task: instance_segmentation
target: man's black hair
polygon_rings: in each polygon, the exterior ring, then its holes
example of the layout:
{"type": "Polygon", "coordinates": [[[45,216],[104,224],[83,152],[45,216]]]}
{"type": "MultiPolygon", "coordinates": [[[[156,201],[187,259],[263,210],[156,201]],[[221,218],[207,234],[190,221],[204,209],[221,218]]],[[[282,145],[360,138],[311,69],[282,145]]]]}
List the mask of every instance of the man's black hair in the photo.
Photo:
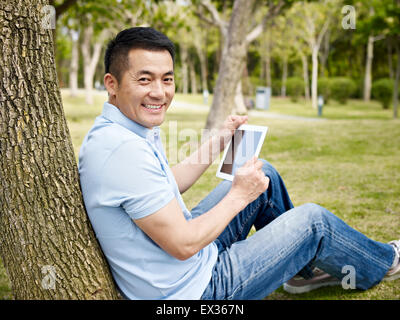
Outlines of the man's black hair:
{"type": "Polygon", "coordinates": [[[105,69],[105,73],[110,73],[115,76],[118,82],[120,82],[125,71],[129,69],[129,64],[128,55],[130,50],[135,48],[156,51],[168,50],[174,62],[175,48],[171,40],[164,34],[150,27],[134,27],[132,28],[126,29],[118,33],[117,36],[108,43],[104,59],[105,69]]]}

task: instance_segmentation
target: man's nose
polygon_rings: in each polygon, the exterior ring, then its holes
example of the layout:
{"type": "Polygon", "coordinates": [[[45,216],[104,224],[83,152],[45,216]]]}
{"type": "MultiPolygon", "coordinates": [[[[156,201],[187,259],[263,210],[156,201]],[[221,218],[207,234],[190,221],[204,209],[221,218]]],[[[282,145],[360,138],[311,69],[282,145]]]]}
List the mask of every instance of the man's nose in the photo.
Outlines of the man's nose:
{"type": "Polygon", "coordinates": [[[160,99],[164,98],[165,94],[165,91],[163,83],[160,81],[153,81],[151,88],[150,95],[153,98],[160,99]]]}

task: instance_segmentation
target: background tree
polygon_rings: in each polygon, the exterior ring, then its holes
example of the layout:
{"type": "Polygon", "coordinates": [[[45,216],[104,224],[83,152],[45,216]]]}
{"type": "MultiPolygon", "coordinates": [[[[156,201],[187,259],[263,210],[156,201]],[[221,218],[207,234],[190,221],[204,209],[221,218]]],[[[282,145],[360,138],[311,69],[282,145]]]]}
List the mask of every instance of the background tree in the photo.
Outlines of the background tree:
{"type": "Polygon", "coordinates": [[[114,299],[118,297],[105,260],[99,247],[86,214],[80,189],[78,172],[70,136],[63,111],[56,73],[53,53],[52,30],[42,28],[41,22],[43,18],[41,8],[48,3],[44,1],[22,0],[0,1],[0,47],[2,54],[0,61],[0,78],[2,82],[0,89],[0,148],[1,152],[0,173],[0,254],[10,279],[15,299],[114,299]]]}
{"type": "Polygon", "coordinates": [[[316,109],[317,107],[317,100],[318,90],[317,86],[318,80],[318,56],[322,41],[332,23],[333,16],[339,12],[333,6],[331,1],[318,2],[320,3],[313,2],[309,3],[305,2],[297,2],[292,8],[293,12],[298,16],[297,20],[298,24],[296,29],[298,36],[302,37],[304,41],[308,43],[312,57],[312,68],[311,91],[312,107],[316,109]]]}
{"type": "Polygon", "coordinates": [[[242,74],[246,59],[248,45],[258,37],[263,31],[268,20],[279,14],[283,7],[289,3],[282,0],[269,2],[268,12],[257,25],[250,23],[254,21],[254,17],[260,3],[254,0],[249,1],[241,0],[235,0],[233,4],[232,11],[228,22],[222,19],[218,12],[217,8],[208,0],[200,0],[201,5],[209,11],[213,23],[219,26],[221,36],[224,40],[221,52],[221,60],[218,75],[217,82],[215,86],[213,102],[206,123],[206,128],[217,128],[231,112],[234,106],[234,100],[242,74]]]}

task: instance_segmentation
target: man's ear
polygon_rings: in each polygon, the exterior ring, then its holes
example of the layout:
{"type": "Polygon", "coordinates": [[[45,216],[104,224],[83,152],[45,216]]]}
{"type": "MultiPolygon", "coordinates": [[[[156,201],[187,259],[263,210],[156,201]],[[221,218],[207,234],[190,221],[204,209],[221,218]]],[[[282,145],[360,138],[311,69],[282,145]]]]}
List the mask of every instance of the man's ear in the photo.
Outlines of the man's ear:
{"type": "Polygon", "coordinates": [[[112,74],[108,73],[107,72],[104,76],[104,84],[108,92],[110,97],[114,97],[116,96],[116,92],[118,88],[118,82],[116,78],[112,74]]]}

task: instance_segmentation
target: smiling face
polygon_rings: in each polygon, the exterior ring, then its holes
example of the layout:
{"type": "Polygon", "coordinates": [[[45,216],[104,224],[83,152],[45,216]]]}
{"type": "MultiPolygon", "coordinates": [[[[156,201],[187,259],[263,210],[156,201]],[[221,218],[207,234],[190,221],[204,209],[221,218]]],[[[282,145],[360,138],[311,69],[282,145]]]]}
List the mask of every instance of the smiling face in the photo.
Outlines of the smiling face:
{"type": "Polygon", "coordinates": [[[167,50],[157,51],[151,51],[143,49],[132,49],[129,53],[129,69],[123,73],[121,80],[119,83],[114,76],[108,73],[104,76],[104,82],[109,94],[109,102],[119,108],[124,115],[143,126],[151,129],[155,126],[161,125],[164,120],[166,112],[173,98],[175,92],[175,88],[173,66],[173,61],[171,55],[167,50]]]}

